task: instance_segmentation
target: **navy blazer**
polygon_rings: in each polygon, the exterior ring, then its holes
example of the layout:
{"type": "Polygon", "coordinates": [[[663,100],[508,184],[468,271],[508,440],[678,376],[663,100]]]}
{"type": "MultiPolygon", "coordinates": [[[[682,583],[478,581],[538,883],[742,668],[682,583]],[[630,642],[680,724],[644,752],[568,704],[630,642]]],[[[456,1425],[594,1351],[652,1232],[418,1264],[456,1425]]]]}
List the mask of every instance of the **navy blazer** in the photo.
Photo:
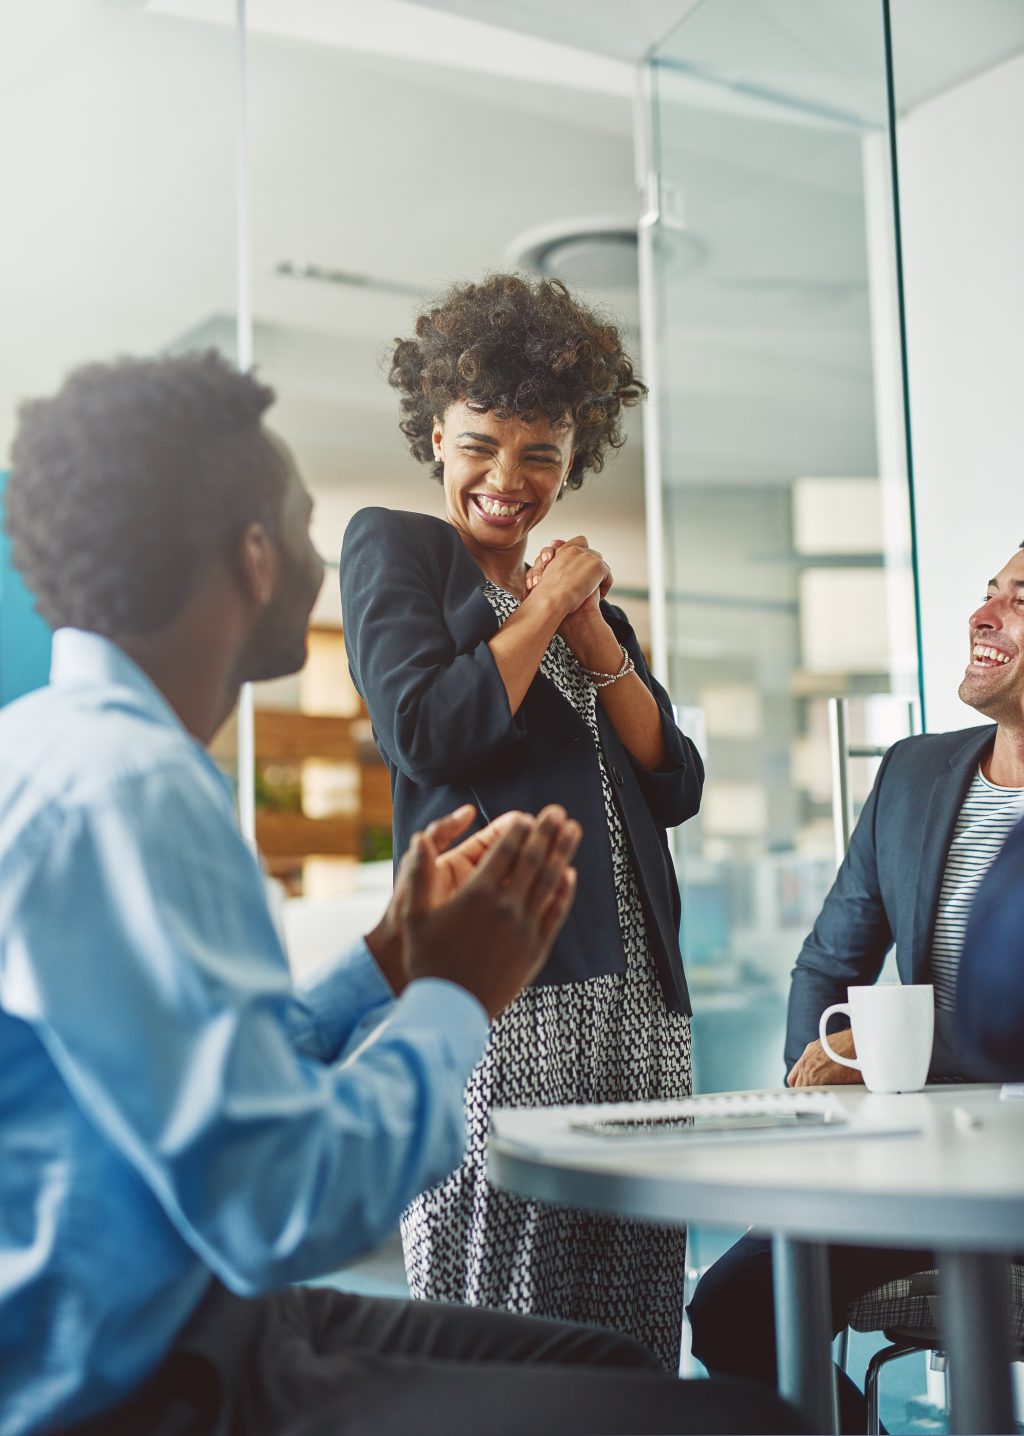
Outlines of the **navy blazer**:
{"type": "Polygon", "coordinates": [[[966,1047],[995,1079],[1024,1081],[1024,822],[1013,831],[979,888],[971,911],[958,973],[957,1014],[960,1031],[966,1047]]]}
{"type": "MultiPolygon", "coordinates": [[[[886,754],[851,839],[849,850],[813,929],[803,945],[792,974],[785,1052],[787,1072],[796,1063],[807,1043],[818,1037],[819,1017],[827,1006],[847,1000],[846,986],[875,983],[889,950],[895,942],[899,975],[903,983],[929,982],[930,958],[942,881],[958,814],[979,763],[994,741],[995,725],[989,724],[950,733],[918,735],[896,743],[886,754]]],[[[931,1078],[988,1079],[959,1038],[953,1012],[937,1010],[931,1078]]]]}
{"type": "MultiPolygon", "coordinates": [[[[549,680],[538,672],[516,714],[510,712],[506,691],[488,646],[500,623],[485,594],[483,574],[452,526],[437,517],[368,507],[355,514],[345,533],[340,565],[344,631],[352,678],[370,713],[375,741],[390,770],[394,807],[394,841],[396,862],[417,829],[468,801],[478,807],[482,825],[510,808],[536,812],[547,803],[559,803],[582,824],[583,836],[577,856],[578,897],[536,984],[568,983],[625,970],[626,957],[618,919],[611,852],[597,755],[586,725],[549,680]]],[[[680,898],[665,831],[698,811],[704,771],[695,747],[676,727],[667,693],[650,676],[632,629],[621,610],[604,602],[602,612],[660,706],[667,761],[664,770],[648,770],[629,754],[599,704],[598,719],[602,748],[631,851],[656,968],[670,1010],[691,1012],[679,947],[680,898]]]]}

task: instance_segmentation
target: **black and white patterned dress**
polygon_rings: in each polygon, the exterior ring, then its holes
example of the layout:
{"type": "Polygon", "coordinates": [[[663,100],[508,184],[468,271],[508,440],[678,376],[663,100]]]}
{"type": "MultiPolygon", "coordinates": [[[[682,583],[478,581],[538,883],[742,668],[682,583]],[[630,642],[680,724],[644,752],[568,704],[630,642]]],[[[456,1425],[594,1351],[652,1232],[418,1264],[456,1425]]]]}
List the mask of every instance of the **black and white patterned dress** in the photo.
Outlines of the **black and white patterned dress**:
{"type": "MultiPolygon", "coordinates": [[[[466,1089],[469,1146],[465,1161],[450,1178],[412,1203],[401,1221],[408,1281],[414,1297],[450,1301],[597,1324],[636,1336],[675,1373],[679,1357],[686,1236],[683,1230],[649,1225],[521,1199],[495,1189],[487,1182],[485,1150],[490,1108],[682,1097],[691,1093],[690,1018],[668,1011],[653,963],[628,846],[605,767],[596,718],[596,693],[567,644],[556,634],[539,668],[587,723],[597,751],[612,854],[619,920],[627,957],[626,971],[576,983],[529,988],[495,1021],[488,1046],[466,1089]]],[[[502,623],[519,605],[513,596],[488,581],[484,591],[502,623]]]]}

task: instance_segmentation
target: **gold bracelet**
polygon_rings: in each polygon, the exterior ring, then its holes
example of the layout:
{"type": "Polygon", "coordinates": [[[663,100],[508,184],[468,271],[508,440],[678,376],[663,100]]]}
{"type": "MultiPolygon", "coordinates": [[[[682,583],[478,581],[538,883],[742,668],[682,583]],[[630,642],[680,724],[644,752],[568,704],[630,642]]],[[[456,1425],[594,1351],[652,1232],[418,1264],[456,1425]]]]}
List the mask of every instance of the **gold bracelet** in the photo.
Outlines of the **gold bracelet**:
{"type": "Polygon", "coordinates": [[[589,669],[580,664],[581,668],[593,687],[599,688],[611,685],[631,673],[635,672],[635,666],[624,645],[620,644],[624,662],[616,674],[609,674],[589,669]]]}

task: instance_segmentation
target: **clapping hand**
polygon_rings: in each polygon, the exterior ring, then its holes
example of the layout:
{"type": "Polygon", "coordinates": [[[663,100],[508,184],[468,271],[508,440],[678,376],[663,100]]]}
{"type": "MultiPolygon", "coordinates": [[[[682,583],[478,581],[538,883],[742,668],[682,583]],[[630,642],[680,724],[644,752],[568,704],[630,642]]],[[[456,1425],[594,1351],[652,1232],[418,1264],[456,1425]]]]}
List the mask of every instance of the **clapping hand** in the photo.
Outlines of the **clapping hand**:
{"type": "Polygon", "coordinates": [[[491,1017],[504,1008],[542,966],[570,908],[575,892],[575,872],[569,865],[581,838],[581,828],[558,807],[547,807],[536,820],[522,813],[506,813],[450,851],[444,851],[470,823],[475,811],[468,804],[415,836],[400,866],[392,899],[380,924],[365,940],[396,994],[413,978],[434,976],[456,982],[477,996],[491,1017]]]}
{"type": "MultiPolygon", "coordinates": [[[[454,897],[475,870],[480,860],[494,842],[519,815],[509,811],[453,848],[450,846],[466,829],[477,813],[472,804],[464,804],[452,813],[431,823],[417,838],[422,838],[430,861],[429,876],[423,899],[430,906],[436,906],[454,897]]],[[[402,950],[402,936],[399,914],[402,892],[402,869],[400,865],[391,900],[380,922],[365,939],[375,960],[395,993],[401,993],[408,981],[402,950]]]]}
{"type": "Polygon", "coordinates": [[[463,833],[476,814],[476,809],[470,804],[465,804],[451,814],[430,824],[421,836],[430,860],[429,880],[423,896],[429,908],[436,907],[454,897],[469,879],[490,847],[521,815],[514,811],[506,812],[453,848],[449,845],[463,833]]]}

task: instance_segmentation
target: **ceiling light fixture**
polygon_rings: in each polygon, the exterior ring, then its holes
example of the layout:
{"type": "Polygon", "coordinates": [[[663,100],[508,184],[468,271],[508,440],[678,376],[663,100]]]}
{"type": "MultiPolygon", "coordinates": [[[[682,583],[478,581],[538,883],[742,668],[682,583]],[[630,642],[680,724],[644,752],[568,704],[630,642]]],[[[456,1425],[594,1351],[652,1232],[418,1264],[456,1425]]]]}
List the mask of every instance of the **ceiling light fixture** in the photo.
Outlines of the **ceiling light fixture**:
{"type": "MultiPolygon", "coordinates": [[[[636,292],[638,287],[637,231],[635,218],[603,217],[573,218],[531,230],[515,241],[506,252],[508,262],[518,268],[561,280],[571,287],[601,292],[636,292]]],[[[672,266],[674,271],[695,269],[706,259],[706,246],[696,237],[673,226],[672,241],[672,266]]]]}

